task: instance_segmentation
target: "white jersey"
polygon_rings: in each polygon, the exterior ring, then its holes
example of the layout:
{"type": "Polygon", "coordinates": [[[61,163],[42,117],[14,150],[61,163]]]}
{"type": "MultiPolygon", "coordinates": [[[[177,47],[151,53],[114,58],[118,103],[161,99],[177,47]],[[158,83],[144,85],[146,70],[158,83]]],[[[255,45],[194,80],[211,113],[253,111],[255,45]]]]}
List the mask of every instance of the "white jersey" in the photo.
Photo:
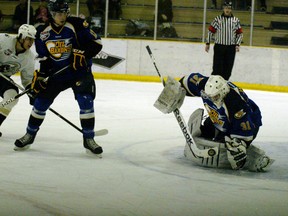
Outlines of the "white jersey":
{"type": "Polygon", "coordinates": [[[31,83],[33,77],[34,69],[34,65],[35,57],[33,53],[30,49],[25,51],[26,52],[16,55],[16,43],[17,39],[16,36],[12,36],[7,34],[0,34],[0,66],[3,65],[9,65],[9,70],[4,72],[0,70],[0,72],[9,77],[13,75],[18,72],[22,73],[21,74],[21,81],[23,86],[25,87],[29,84],[31,83]]]}

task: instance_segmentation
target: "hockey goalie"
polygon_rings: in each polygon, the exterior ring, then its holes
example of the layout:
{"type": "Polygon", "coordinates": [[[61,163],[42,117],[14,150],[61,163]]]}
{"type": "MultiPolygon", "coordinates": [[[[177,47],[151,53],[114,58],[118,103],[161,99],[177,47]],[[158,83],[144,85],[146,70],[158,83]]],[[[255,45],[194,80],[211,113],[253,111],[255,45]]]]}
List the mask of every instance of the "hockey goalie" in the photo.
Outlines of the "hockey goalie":
{"type": "Polygon", "coordinates": [[[174,112],[182,106],[185,96],[196,97],[201,97],[205,108],[209,116],[203,119],[204,109],[200,108],[193,112],[188,121],[188,131],[191,137],[192,143],[186,142],[184,153],[185,157],[202,166],[220,168],[227,168],[235,170],[244,169],[251,171],[258,172],[267,171],[270,167],[274,160],[267,156],[263,150],[253,145],[252,142],[256,137],[262,122],[261,111],[254,101],[249,98],[243,90],[231,82],[224,80],[221,76],[215,75],[208,77],[198,73],[191,73],[190,75],[182,77],[179,82],[169,76],[163,90],[154,105],[158,109],[165,114],[174,112]],[[200,151],[212,148],[218,148],[217,154],[213,154],[206,158],[200,156],[195,153],[195,149],[200,151]]]}

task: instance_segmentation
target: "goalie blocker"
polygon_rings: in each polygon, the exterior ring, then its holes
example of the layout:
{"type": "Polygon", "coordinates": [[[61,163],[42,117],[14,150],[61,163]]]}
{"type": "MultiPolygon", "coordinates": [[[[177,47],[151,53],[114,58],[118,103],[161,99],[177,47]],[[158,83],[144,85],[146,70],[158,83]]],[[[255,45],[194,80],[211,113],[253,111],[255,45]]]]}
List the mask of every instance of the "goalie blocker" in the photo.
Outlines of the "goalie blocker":
{"type": "MultiPolygon", "coordinates": [[[[184,150],[184,156],[188,159],[201,166],[217,168],[231,169],[233,165],[228,161],[229,154],[227,149],[225,143],[215,142],[201,137],[201,132],[200,125],[201,127],[202,118],[204,110],[200,108],[193,112],[189,119],[188,126],[194,140],[199,149],[205,149],[209,148],[218,147],[219,149],[219,153],[212,157],[204,159],[200,158],[196,158],[192,153],[187,143],[186,144],[184,150]]],[[[263,172],[268,170],[272,164],[273,164],[274,160],[267,156],[263,150],[257,147],[252,144],[250,144],[246,151],[247,156],[246,161],[242,169],[244,169],[255,172],[263,172]]]]}

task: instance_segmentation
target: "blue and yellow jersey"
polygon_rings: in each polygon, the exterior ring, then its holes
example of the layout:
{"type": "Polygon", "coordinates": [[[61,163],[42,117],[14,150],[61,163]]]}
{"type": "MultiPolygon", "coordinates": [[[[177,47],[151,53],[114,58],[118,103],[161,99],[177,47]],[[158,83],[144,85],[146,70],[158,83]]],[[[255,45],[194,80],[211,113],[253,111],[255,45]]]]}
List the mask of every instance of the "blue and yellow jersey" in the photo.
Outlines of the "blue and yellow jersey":
{"type": "MultiPolygon", "coordinates": [[[[66,22],[62,27],[57,27],[52,23],[40,26],[37,29],[37,34],[35,42],[36,49],[39,59],[44,57],[48,58],[43,69],[40,64],[40,70],[48,75],[50,75],[71,64],[73,60],[72,50],[77,49],[85,51],[84,53],[87,64],[88,69],[91,73],[92,58],[100,52],[102,48],[101,38],[89,28],[88,23],[84,20],[80,18],[74,17],[68,17],[66,22]]],[[[71,66],[64,73],[57,77],[60,79],[69,79],[69,78],[73,79],[77,76],[81,75],[81,71],[77,71],[77,73],[74,72],[71,66]]]]}
{"type": "Polygon", "coordinates": [[[183,77],[180,81],[182,86],[185,88],[187,96],[192,96],[201,97],[205,108],[209,116],[215,127],[219,130],[232,138],[236,137],[237,138],[242,139],[246,141],[252,141],[256,130],[262,125],[262,118],[261,113],[259,108],[246,94],[243,90],[232,83],[228,81],[228,84],[230,88],[229,92],[224,99],[223,103],[221,107],[217,107],[205,93],[204,90],[208,77],[202,75],[198,73],[193,73],[188,76],[183,77]]]}

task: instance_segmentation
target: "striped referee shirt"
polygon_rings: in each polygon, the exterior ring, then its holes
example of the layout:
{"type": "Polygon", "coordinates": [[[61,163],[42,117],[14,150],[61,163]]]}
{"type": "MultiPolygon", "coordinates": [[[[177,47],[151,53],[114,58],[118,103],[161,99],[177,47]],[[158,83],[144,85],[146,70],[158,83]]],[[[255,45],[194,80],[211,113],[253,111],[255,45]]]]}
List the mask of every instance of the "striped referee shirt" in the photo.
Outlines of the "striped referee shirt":
{"type": "Polygon", "coordinates": [[[206,43],[209,44],[213,38],[214,35],[214,38],[215,44],[228,45],[240,45],[242,41],[243,37],[243,33],[242,28],[240,22],[240,20],[232,15],[228,17],[229,16],[224,16],[224,12],[223,14],[216,17],[211,23],[208,30],[208,35],[206,43]]]}

